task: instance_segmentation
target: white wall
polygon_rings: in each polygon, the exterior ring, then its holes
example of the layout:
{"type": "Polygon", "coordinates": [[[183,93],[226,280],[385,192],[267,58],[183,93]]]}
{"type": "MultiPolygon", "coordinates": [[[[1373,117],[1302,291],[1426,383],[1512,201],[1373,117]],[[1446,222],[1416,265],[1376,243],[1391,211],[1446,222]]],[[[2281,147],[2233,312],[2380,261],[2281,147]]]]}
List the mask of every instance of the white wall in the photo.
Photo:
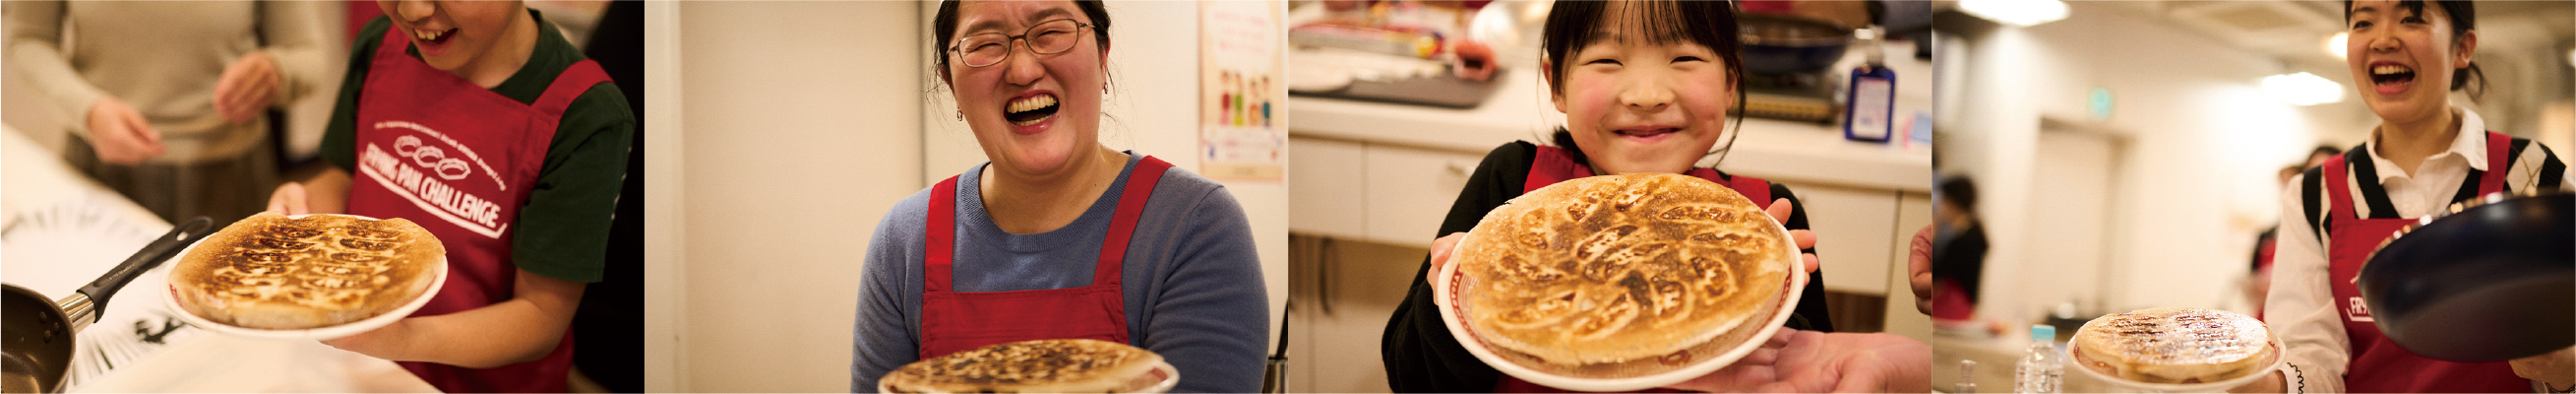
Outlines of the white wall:
{"type": "MultiPolygon", "coordinates": [[[[1100,142],[1111,149],[1132,150],[1161,158],[1178,168],[1196,172],[1199,164],[1198,108],[1198,5],[1193,2],[1157,1],[1108,2],[1105,6],[1112,18],[1110,64],[1111,89],[1105,96],[1100,142]]],[[[1283,318],[1287,296],[1287,188],[1285,181],[1262,182],[1219,179],[1246,211],[1265,271],[1273,323],[1283,318]]],[[[958,174],[987,160],[964,121],[956,119],[953,96],[943,90],[925,95],[919,118],[927,125],[922,134],[923,166],[919,174],[919,182],[933,183],[958,174]]],[[[937,84],[929,58],[919,58],[913,72],[928,84],[937,84]]],[[[929,38],[929,21],[937,7],[927,3],[919,9],[921,34],[929,38]]],[[[1289,121],[1283,115],[1279,121],[1283,131],[1289,121]]],[[[926,51],[918,43],[907,50],[926,51]]],[[[1284,104],[1274,112],[1287,114],[1284,104]]]]}
{"type": "MultiPolygon", "coordinates": [[[[328,65],[311,78],[317,83],[309,94],[283,109],[289,156],[309,158],[318,153],[318,146],[343,78],[348,57],[348,33],[345,24],[346,4],[339,2],[317,2],[311,5],[324,22],[320,26],[323,64],[328,65]]],[[[16,71],[0,74],[0,119],[52,151],[61,152],[70,139],[64,128],[68,122],[81,121],[86,119],[65,118],[52,103],[24,82],[24,77],[16,71]]]]}
{"type": "Polygon", "coordinates": [[[2108,6],[2076,2],[2068,19],[2029,28],[1997,27],[1958,40],[1957,72],[1942,72],[1962,92],[1943,103],[1941,169],[1973,175],[1981,187],[1980,209],[1995,247],[1988,257],[1981,316],[2022,322],[2037,317],[2041,308],[2077,298],[2096,300],[2109,312],[2156,306],[2235,307],[2233,280],[2243,277],[2254,235],[2271,226],[2278,209],[2276,170],[2299,159],[2317,142],[2352,143],[2359,136],[2341,137],[2334,131],[2367,128],[2357,102],[2297,108],[2268,99],[2257,86],[2262,76],[2297,71],[2343,76],[2340,70],[2291,70],[2284,63],[2108,6]],[[2114,184],[2110,260],[2102,270],[2108,288],[2015,286],[2052,280],[2039,265],[2069,263],[2032,259],[2045,245],[2034,245],[2032,236],[2064,223],[2026,213],[2034,188],[2052,187],[2032,183],[2041,119],[2119,135],[2126,145],[2114,184]],[[2099,85],[2115,92],[2116,112],[2107,122],[2091,122],[2084,116],[2084,92],[2099,85]]]}
{"type": "Polygon", "coordinates": [[[652,38],[678,40],[678,46],[654,45],[656,57],[677,57],[676,64],[658,61],[652,72],[685,94],[657,95],[654,103],[685,101],[677,123],[657,123],[653,164],[674,156],[686,167],[656,167],[654,185],[669,185],[678,191],[654,194],[656,242],[676,238],[686,246],[654,250],[654,282],[648,290],[659,331],[649,331],[654,391],[815,392],[848,390],[854,319],[864,245],[886,208],[921,189],[920,59],[915,2],[693,2],[661,7],[656,30],[669,30],[652,38]]]}

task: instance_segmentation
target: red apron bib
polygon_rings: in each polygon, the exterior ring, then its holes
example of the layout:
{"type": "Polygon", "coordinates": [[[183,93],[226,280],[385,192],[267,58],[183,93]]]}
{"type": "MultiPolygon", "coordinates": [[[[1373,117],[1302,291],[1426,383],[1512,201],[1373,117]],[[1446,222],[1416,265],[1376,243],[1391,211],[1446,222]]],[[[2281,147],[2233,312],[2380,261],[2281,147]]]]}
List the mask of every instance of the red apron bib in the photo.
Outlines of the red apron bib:
{"type": "MultiPolygon", "coordinates": [[[[512,299],[517,268],[511,260],[511,227],[530,194],[563,112],[576,97],[609,79],[593,61],[582,60],[560,74],[534,104],[524,104],[426,64],[404,51],[411,46],[399,29],[388,29],[372,59],[356,116],[357,161],[348,207],[351,214],[385,218],[406,218],[430,230],[447,249],[449,275],[442,289],[412,317],[433,316],[470,310],[512,299]]],[[[471,369],[435,363],[401,362],[403,367],[445,392],[566,392],[573,340],[568,330],[555,350],[540,359],[488,369],[471,369]]]]}
{"type": "MultiPolygon", "coordinates": [[[[2420,219],[2369,219],[2357,217],[2352,206],[2359,202],[2349,190],[2347,161],[2343,156],[2328,160],[2322,171],[2330,197],[2328,257],[2333,300],[2340,300],[2340,313],[2351,344],[2351,360],[2345,380],[2348,392],[2530,392],[2528,381],[2515,374],[2507,362],[2465,363],[2431,359],[2407,351],[2385,337],[2375,324],[2354,283],[2364,263],[2375,249],[2403,227],[2420,219]]],[[[2507,154],[2510,138],[2503,134],[2488,132],[2488,166],[2479,179],[2477,195],[2502,191],[2509,158],[2507,154]]]]}
{"type": "Polygon", "coordinates": [[[1094,339],[1131,344],[1121,283],[1126,250],[1144,206],[1170,163],[1149,156],[1141,158],[1126,182],[1095,266],[1092,285],[1059,289],[986,292],[956,292],[951,285],[954,245],[957,176],[940,182],[932,190],[927,221],[919,351],[922,360],[999,343],[1044,339],[1094,339]]]}
{"type": "MultiPolygon", "coordinates": [[[[1572,159],[1571,155],[1562,148],[1539,145],[1523,188],[1525,194],[1550,185],[1569,180],[1595,176],[1591,168],[1572,159]]],[[[1683,174],[1708,180],[1725,186],[1745,196],[1758,206],[1767,208],[1773,201],[1770,192],[1770,183],[1762,179],[1744,176],[1726,177],[1709,168],[1691,168],[1683,174]]],[[[1536,384],[1507,375],[1501,375],[1494,391],[1505,393],[1568,393],[1572,391],[1536,384]]],[[[1678,393],[1687,391],[1656,388],[1634,392],[1653,393],[1678,393]]],[[[1793,304],[1784,306],[1794,308],[1793,304]]]]}

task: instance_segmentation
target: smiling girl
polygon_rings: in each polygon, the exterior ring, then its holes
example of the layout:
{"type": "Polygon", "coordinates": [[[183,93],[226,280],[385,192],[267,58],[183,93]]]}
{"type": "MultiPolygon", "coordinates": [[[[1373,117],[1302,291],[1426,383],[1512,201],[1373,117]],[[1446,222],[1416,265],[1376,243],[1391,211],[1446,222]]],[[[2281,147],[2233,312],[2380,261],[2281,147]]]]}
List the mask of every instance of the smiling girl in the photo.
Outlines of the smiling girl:
{"type": "Polygon", "coordinates": [[[601,281],[612,216],[622,183],[635,122],[623,92],[537,12],[516,1],[378,1],[386,15],[370,22],[355,36],[346,78],[322,143],[322,156],[334,165],[310,180],[282,185],[271,197],[270,210],[287,214],[342,213],[383,218],[405,218],[426,227],[448,249],[449,279],[429,303],[410,316],[380,329],[323,343],[369,356],[402,362],[403,367],[446,392],[563,392],[566,388],[574,341],[567,330],[587,283],[601,281]]]}
{"type": "Polygon", "coordinates": [[[1520,195],[1561,181],[1598,175],[1638,173],[1681,173],[1729,187],[1764,206],[1789,229],[1802,250],[1809,282],[1787,328],[1764,345],[1778,357],[1755,357],[1675,389],[1824,391],[1842,389],[1920,391],[1929,383],[1900,370],[1928,370],[1929,347],[1903,338],[1883,335],[1825,334],[1833,328],[1827,314],[1807,216],[1786,186],[1693,165],[1713,153],[1727,132],[1729,113],[1740,97],[1739,42],[1732,3],[1708,1],[1645,1],[1641,2],[1559,2],[1552,9],[1544,29],[1542,68],[1554,108],[1566,115],[1566,125],[1552,136],[1553,146],[1516,141],[1493,150],[1476,169],[1444,221],[1427,262],[1389,322],[1381,346],[1391,388],[1399,392],[1554,391],[1506,376],[1472,356],[1446,328],[1434,302],[1427,275],[1446,260],[1460,233],[1468,232],[1491,210],[1520,195]]]}
{"type": "Polygon", "coordinates": [[[2539,388],[2562,393],[2576,387],[2568,350],[2509,362],[2466,363],[2430,359],[2404,350],[2383,336],[2363,304],[2353,280],[2370,253],[2399,228],[2452,203],[2496,192],[2567,189],[2573,179],[2546,146],[2489,131],[2477,112],[2451,105],[2452,91],[2481,90],[2485,80],[2472,60],[2478,41],[2473,4],[2467,1],[2347,1],[2347,65],[2369,110],[2381,119],[2366,142],[2293,179],[2283,194],[2283,223],[2278,230],[2272,286],[2265,307],[2267,324],[2281,335],[2289,368],[2238,390],[2254,392],[2522,392],[2539,388]]]}

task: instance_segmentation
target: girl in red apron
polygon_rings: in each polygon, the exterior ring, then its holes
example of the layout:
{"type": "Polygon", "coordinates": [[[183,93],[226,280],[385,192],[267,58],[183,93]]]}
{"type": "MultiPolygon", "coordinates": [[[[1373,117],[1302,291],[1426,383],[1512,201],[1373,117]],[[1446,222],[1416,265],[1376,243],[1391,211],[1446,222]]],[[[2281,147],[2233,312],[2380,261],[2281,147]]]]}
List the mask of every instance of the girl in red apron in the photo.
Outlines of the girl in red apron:
{"type": "MultiPolygon", "coordinates": [[[[567,330],[586,281],[597,281],[596,265],[585,276],[554,261],[520,261],[514,243],[527,234],[559,235],[556,224],[523,221],[522,207],[568,208],[560,201],[539,201],[544,198],[568,198],[572,183],[557,178],[541,186],[540,179],[551,161],[572,162],[580,159],[555,157],[550,148],[575,101],[611,81],[596,63],[579,57],[553,28],[517,2],[383,2],[387,17],[364,30],[383,33],[358,38],[375,42],[363,65],[353,65],[352,77],[359,90],[344,91],[342,113],[352,113],[352,130],[326,138],[326,149],[353,149],[333,161],[348,169],[334,168],[313,181],[281,187],[271,207],[289,214],[338,211],[377,218],[405,218],[430,230],[448,251],[448,276],[442,289],[411,317],[377,330],[323,343],[393,361],[445,392],[565,392],[574,342],[567,330]],[[522,69],[548,70],[559,67],[559,73],[527,83],[522,69]],[[527,102],[504,94],[541,86],[543,91],[527,102]],[[347,105],[350,92],[355,92],[354,112],[347,105]]],[[[598,254],[604,244],[568,242],[551,246],[598,254]]],[[[609,219],[601,213],[595,223],[604,227],[609,219]]],[[[623,147],[612,153],[622,161],[623,147]]],[[[631,133],[631,115],[623,123],[631,133]]]]}
{"type": "Polygon", "coordinates": [[[1789,326],[1765,344],[1777,357],[1751,357],[1719,372],[1665,390],[1741,391],[1759,389],[1816,392],[1840,390],[1927,392],[1929,345],[1886,334],[1832,334],[1821,300],[1822,276],[1814,271],[1813,235],[1806,230],[1806,216],[1790,205],[1786,189],[1762,180],[1693,166],[1710,153],[1725,132],[1726,111],[1735,104],[1741,74],[1733,6],[1728,2],[1647,1],[1643,2],[1560,2],[1551,10],[1544,35],[1542,64],[1555,108],[1566,114],[1566,126],[1555,134],[1555,147],[1517,142],[1495,149],[1474,173],[1442,226],[1442,237],[1432,244],[1432,257],[1391,319],[1381,346],[1391,388],[1400,392],[1563,392],[1500,374],[1468,353],[1440,319],[1426,275],[1445,261],[1458,236],[1473,227],[1484,214],[1513,197],[1566,180],[1599,175],[1633,173],[1680,173],[1722,184],[1765,206],[1790,229],[1802,249],[1810,282],[1789,326]]]}
{"type": "Polygon", "coordinates": [[[2347,60],[2366,105],[2383,120],[2365,143],[2305,173],[2284,195],[2284,222],[2276,242],[2273,290],[2267,299],[2266,320],[2283,338],[2290,367],[2239,391],[2285,392],[2565,392],[2573,386],[2566,351],[2509,362],[2465,363],[2427,358],[2400,347],[2381,334],[2353,282],[2370,253],[2402,227],[2447,204],[2501,191],[2566,188],[2564,169],[2541,145],[2486,130],[2477,113],[2449,106],[2449,92],[2463,88],[2480,72],[2469,61],[2475,48],[2474,11],[2469,2],[2356,1],[2347,3],[2347,60]],[[2551,365],[2555,368],[2517,368],[2517,364],[2551,365]]]}
{"type": "Polygon", "coordinates": [[[934,16],[938,72],[990,162],[943,181],[894,207],[872,236],[855,333],[851,391],[875,391],[878,378],[908,363],[995,344],[1025,340],[1083,338],[1125,343],[1159,353],[1179,371],[1175,391],[1248,392],[1260,390],[1269,315],[1267,294],[1247,221],[1221,186],[1154,157],[1111,150],[1097,142],[1100,105],[1106,85],[1109,16],[1100,2],[942,2],[934,16]]]}

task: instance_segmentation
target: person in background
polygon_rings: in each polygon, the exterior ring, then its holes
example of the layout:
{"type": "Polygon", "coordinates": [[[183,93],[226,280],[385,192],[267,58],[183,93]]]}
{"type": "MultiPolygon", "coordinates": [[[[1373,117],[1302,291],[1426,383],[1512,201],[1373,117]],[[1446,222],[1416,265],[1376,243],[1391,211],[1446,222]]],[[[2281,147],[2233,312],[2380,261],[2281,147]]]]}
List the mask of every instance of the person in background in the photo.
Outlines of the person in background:
{"type": "MultiPolygon", "coordinates": [[[[2277,226],[2258,235],[2253,254],[2249,279],[2244,287],[2246,296],[2255,309],[2253,316],[2259,319],[2263,317],[2263,304],[2271,286],[2272,266],[2278,230],[2277,226]]],[[[2278,176],[2279,185],[2285,187],[2303,171],[2320,166],[2327,160],[2343,153],[2341,149],[2329,146],[2317,146],[2302,163],[2281,168],[2278,176]]]]}
{"type": "Polygon", "coordinates": [[[1935,211],[1937,234],[1932,242],[1931,279],[1934,289],[1930,297],[1930,312],[1937,326],[1948,328],[1965,328],[1973,326],[1976,305],[1981,289],[1983,260],[1990,247],[1975,209],[1978,195],[1975,183],[1967,176],[1952,176],[1942,179],[1938,186],[1939,196],[1935,211]]]}
{"type": "Polygon", "coordinates": [[[2497,192],[2569,189],[2576,180],[2543,144],[2490,131],[2477,112],[2452,105],[2452,92],[2466,89],[2472,98],[2483,92],[2484,77],[2472,60],[2479,41],[2472,1],[2365,0],[2345,2],[2347,67],[2367,108],[2380,120],[2363,144],[2302,173],[2284,190],[2272,285],[2266,298],[2265,321],[2283,343],[2287,367],[2234,391],[2247,392],[2568,392],[2576,389],[2576,355],[2566,350],[2505,362],[2468,363],[2433,359],[2410,352],[2384,337],[2366,308],[2349,307],[2363,302],[2354,280],[2370,253],[2399,229],[2450,204],[2497,192]]]}
{"type": "Polygon", "coordinates": [[[64,158],[75,168],[173,224],[197,216],[211,216],[219,226],[262,211],[269,190],[278,183],[279,171],[268,113],[310,95],[328,70],[322,26],[325,21],[315,2],[213,1],[177,2],[149,1],[8,1],[0,9],[7,16],[6,45],[12,69],[67,122],[64,158]]]}

